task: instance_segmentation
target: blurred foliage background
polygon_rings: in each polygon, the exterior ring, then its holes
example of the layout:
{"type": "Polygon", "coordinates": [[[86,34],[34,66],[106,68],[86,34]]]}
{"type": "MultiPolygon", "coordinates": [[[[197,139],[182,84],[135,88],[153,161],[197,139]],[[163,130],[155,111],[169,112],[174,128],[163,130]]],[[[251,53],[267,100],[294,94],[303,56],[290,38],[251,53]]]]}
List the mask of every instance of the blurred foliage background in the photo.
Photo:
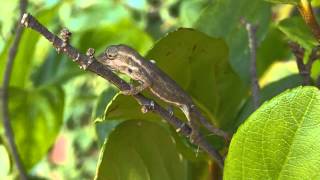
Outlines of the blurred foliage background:
{"type": "MultiPolygon", "coordinates": [[[[249,93],[249,54],[246,30],[239,21],[242,17],[259,26],[258,33],[259,44],[258,57],[258,71],[262,88],[262,96],[263,102],[288,88],[298,86],[301,81],[297,75],[297,68],[287,45],[288,39],[297,39],[290,30],[298,23],[303,27],[296,10],[290,5],[272,5],[264,1],[238,0],[102,0],[29,0],[28,11],[35,16],[52,31],[58,34],[62,27],[66,27],[73,33],[71,44],[83,52],[88,48],[95,48],[98,55],[110,44],[126,44],[133,47],[142,54],[160,61],[160,66],[179,80],[176,80],[194,97],[215,123],[232,133],[253,110],[249,93]],[[225,65],[218,66],[213,69],[205,69],[203,75],[197,65],[192,66],[190,75],[174,60],[168,64],[162,56],[166,50],[181,46],[190,39],[183,47],[192,48],[191,44],[196,43],[203,46],[217,47],[217,51],[209,55],[216,59],[224,59],[225,65]],[[220,109],[199,97],[205,88],[205,94],[212,92],[218,94],[221,99],[214,99],[219,105],[220,109]],[[197,84],[200,89],[191,88],[200,76],[200,84],[210,81],[222,84],[217,91],[215,86],[207,88],[197,84]],[[203,33],[192,33],[186,29],[178,31],[179,37],[166,35],[180,27],[194,28],[203,33]],[[222,75],[215,79],[206,79],[201,77],[211,77],[205,72],[215,72],[220,69],[222,75]],[[239,89],[234,98],[223,94],[234,94],[234,89],[239,89]]],[[[30,30],[25,30],[19,46],[19,50],[14,64],[10,86],[10,114],[18,148],[25,166],[33,176],[55,179],[92,179],[104,164],[103,158],[104,142],[115,127],[119,127],[118,131],[128,133],[128,137],[135,136],[131,122],[123,123],[135,112],[127,109],[131,107],[137,107],[130,97],[113,97],[118,91],[103,79],[90,73],[80,70],[78,66],[62,54],[58,54],[47,40],[30,30]],[[104,114],[107,104],[108,121],[104,121],[104,114]],[[112,107],[119,107],[120,111],[112,111],[112,107]],[[113,99],[112,104],[108,104],[113,99]]],[[[168,174],[168,177],[179,177],[183,179],[207,179],[213,169],[205,154],[197,153],[197,147],[187,148],[191,146],[184,138],[178,137],[170,127],[161,121],[149,124],[140,119],[150,119],[150,116],[138,116],[133,117],[147,127],[140,136],[144,137],[152,134],[163,137],[163,141],[153,147],[168,146],[167,159],[180,158],[173,153],[185,155],[182,161],[174,165],[178,172],[168,174]],[[165,137],[174,138],[178,150],[171,149],[171,141],[165,137]]],[[[15,31],[13,27],[18,17],[18,0],[1,2],[0,15],[0,75],[2,80],[8,49],[15,31]]],[[[15,177],[13,167],[3,140],[0,138],[0,179],[15,177]]],[[[177,54],[172,56],[183,61],[185,52],[177,50],[177,54]]],[[[115,151],[124,146],[115,143],[121,140],[108,142],[114,144],[115,151]]],[[[303,45],[308,48],[314,44],[313,38],[303,45]]],[[[317,76],[319,69],[319,65],[315,65],[313,72],[317,76]]],[[[122,157],[124,161],[128,161],[125,150],[122,157]]],[[[218,147],[220,141],[212,140],[218,147]]],[[[3,129],[0,125],[0,131],[3,136],[3,129]]],[[[146,147],[151,144],[144,142],[146,147]]],[[[317,6],[318,1],[312,1],[317,6]]]]}

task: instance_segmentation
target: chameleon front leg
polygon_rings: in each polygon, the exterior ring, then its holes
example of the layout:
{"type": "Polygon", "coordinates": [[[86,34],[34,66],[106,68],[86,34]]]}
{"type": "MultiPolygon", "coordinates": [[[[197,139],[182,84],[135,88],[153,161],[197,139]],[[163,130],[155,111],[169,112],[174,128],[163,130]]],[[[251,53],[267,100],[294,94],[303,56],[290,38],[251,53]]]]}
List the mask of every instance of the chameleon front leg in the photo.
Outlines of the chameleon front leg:
{"type": "Polygon", "coordinates": [[[121,91],[122,94],[127,95],[135,95],[141,92],[147,88],[151,86],[151,82],[147,81],[143,82],[141,82],[138,86],[134,86],[131,82],[130,87],[130,89],[128,90],[121,91]]]}

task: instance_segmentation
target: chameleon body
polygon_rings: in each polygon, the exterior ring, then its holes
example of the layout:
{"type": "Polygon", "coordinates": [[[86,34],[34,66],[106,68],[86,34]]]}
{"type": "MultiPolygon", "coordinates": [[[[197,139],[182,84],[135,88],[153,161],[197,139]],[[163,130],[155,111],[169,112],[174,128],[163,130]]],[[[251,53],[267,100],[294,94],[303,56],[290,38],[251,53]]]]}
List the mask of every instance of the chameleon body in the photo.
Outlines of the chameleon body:
{"type": "Polygon", "coordinates": [[[112,45],[106,49],[104,53],[97,58],[98,61],[109,68],[115,71],[128,75],[132,79],[140,83],[139,85],[134,87],[132,86],[130,90],[126,91],[122,91],[122,93],[128,95],[132,95],[137,94],[146,89],[150,90],[151,93],[162,100],[168,103],[176,106],[180,108],[183,112],[187,118],[190,123],[195,122],[194,120],[198,118],[203,125],[213,133],[226,139],[228,139],[227,134],[223,131],[219,129],[214,127],[204,118],[200,112],[196,107],[193,102],[190,96],[173,80],[152,62],[147,60],[138,53],[133,49],[128,46],[124,45],[112,45]]]}

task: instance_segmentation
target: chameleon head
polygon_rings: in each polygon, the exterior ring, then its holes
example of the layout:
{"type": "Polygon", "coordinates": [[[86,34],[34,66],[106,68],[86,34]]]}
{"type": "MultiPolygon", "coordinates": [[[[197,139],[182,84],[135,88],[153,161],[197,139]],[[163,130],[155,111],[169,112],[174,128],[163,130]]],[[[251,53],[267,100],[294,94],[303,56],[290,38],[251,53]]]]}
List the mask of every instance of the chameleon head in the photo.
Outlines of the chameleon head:
{"type": "Polygon", "coordinates": [[[105,55],[108,59],[109,60],[113,60],[117,57],[118,53],[118,47],[113,45],[113,46],[108,47],[105,51],[105,55]]]}
{"type": "Polygon", "coordinates": [[[126,73],[130,68],[131,71],[130,64],[128,61],[127,46],[123,45],[111,45],[113,46],[109,46],[104,52],[102,57],[99,62],[107,66],[112,70],[117,71],[122,73],[126,73]]]}

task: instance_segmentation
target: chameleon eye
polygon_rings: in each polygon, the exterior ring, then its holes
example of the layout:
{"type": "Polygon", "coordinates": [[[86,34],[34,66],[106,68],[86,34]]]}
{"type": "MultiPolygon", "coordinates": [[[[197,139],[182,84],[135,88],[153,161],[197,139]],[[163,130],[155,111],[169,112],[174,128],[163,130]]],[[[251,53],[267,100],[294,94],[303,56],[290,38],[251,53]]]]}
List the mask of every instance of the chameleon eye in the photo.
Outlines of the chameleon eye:
{"type": "Polygon", "coordinates": [[[106,49],[105,54],[106,55],[108,59],[113,60],[111,59],[115,59],[118,54],[118,50],[117,47],[113,46],[110,46],[110,47],[106,49]]]}

